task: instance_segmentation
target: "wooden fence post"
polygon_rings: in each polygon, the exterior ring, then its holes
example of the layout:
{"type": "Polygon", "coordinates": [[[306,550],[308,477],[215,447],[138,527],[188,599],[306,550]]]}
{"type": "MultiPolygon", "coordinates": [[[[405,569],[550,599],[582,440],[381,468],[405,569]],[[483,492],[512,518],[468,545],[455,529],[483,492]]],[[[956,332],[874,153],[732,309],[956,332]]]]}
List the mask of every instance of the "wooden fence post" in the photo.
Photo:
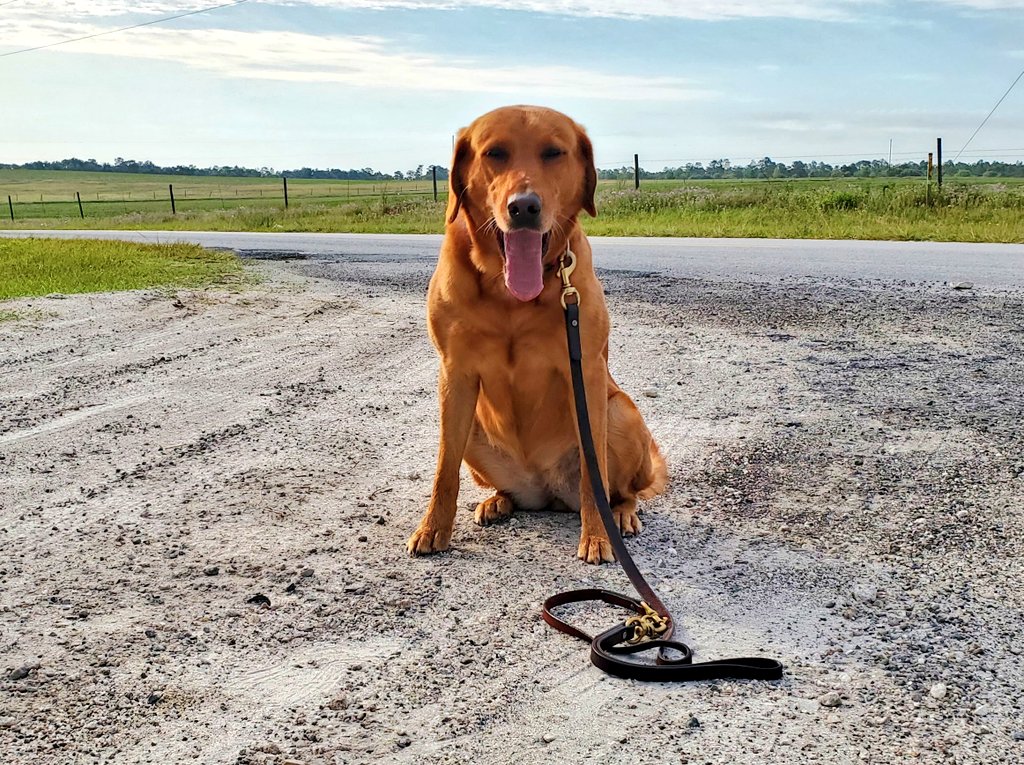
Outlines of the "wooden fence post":
{"type": "Polygon", "coordinates": [[[78,205],[80,212],[80,217],[84,220],[84,211],[80,195],[80,193],[76,191],[76,197],[78,205]]]}
{"type": "Polygon", "coordinates": [[[7,196],[9,205],[10,217],[12,223],[15,219],[12,200],[10,195],[7,196]]]}
{"type": "Polygon", "coordinates": [[[169,184],[169,190],[171,206],[172,210],[172,214],[176,214],[176,208],[174,195],[173,188],[173,184],[169,184]]]}
{"type": "Polygon", "coordinates": [[[937,138],[937,184],[940,190],[941,189],[943,180],[943,170],[942,147],[942,137],[937,138]]]}
{"type": "Polygon", "coordinates": [[[284,201],[284,205],[287,210],[289,203],[288,192],[287,177],[282,176],[283,183],[284,201]]]}
{"type": "Polygon", "coordinates": [[[437,167],[433,165],[431,167],[432,174],[433,192],[433,196],[435,203],[438,199],[437,174],[437,167]]]}
{"type": "Polygon", "coordinates": [[[639,161],[638,154],[634,154],[634,175],[635,189],[638,190],[640,186],[640,180],[639,161]]]}

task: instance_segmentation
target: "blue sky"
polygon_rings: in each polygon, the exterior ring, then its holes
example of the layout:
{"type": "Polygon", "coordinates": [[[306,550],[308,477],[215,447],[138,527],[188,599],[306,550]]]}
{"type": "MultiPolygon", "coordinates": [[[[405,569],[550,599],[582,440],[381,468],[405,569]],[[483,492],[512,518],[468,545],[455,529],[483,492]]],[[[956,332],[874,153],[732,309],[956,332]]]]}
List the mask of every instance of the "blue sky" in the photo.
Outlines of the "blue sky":
{"type": "MultiPolygon", "coordinates": [[[[233,7],[38,51],[0,57],[0,163],[75,156],[109,161],[118,156],[167,164],[403,169],[448,162],[453,132],[486,110],[509,103],[535,103],[561,109],[588,128],[600,166],[629,165],[635,151],[650,170],[722,157],[743,164],[755,157],[818,159],[834,163],[887,155],[891,138],[895,160],[923,159],[941,134],[947,159],[953,157],[1024,66],[1024,0],[329,0],[250,2],[233,7]]],[[[0,54],[91,34],[211,5],[217,0],[0,0],[0,54]]],[[[965,152],[964,158],[1024,159],[1024,86],[1021,82],[965,152]]]]}

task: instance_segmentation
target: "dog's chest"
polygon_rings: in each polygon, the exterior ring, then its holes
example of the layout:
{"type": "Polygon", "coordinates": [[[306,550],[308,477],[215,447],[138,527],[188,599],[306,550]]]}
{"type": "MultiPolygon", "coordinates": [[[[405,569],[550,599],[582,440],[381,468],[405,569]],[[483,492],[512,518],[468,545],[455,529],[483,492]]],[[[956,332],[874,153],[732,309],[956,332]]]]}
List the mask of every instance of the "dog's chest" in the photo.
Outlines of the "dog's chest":
{"type": "Polygon", "coordinates": [[[480,383],[479,420],[490,435],[502,441],[515,440],[521,444],[541,440],[557,440],[555,433],[573,432],[569,402],[567,351],[564,337],[541,327],[537,323],[509,321],[504,332],[493,332],[478,337],[476,346],[480,383]]]}

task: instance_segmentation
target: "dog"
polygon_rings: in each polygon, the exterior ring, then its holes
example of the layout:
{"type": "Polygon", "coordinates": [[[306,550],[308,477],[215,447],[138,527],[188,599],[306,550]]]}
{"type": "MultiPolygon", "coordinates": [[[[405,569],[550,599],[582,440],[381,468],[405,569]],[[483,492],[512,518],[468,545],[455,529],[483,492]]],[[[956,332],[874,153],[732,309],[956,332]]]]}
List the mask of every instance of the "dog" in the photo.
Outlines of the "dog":
{"type": "Polygon", "coordinates": [[[474,522],[485,526],[509,517],[515,509],[562,509],[581,513],[581,532],[577,556],[590,564],[614,561],[614,554],[597,508],[578,441],[558,270],[559,258],[570,249],[577,259],[571,282],[579,294],[584,376],[598,462],[620,532],[626,537],[642,530],[636,502],[662,493],[667,483],[666,463],[632,399],[618,388],[608,369],[609,319],[602,286],[594,273],[591,248],[577,218],[582,210],[595,217],[596,170],[591,142],[582,127],[563,114],[543,107],[509,106],[484,114],[458,133],[450,172],[445,237],[427,295],[428,330],[439,357],[440,447],[429,508],[406,544],[412,556],[447,550],[453,530],[463,460],[477,483],[496,492],[475,507],[474,522]]]}

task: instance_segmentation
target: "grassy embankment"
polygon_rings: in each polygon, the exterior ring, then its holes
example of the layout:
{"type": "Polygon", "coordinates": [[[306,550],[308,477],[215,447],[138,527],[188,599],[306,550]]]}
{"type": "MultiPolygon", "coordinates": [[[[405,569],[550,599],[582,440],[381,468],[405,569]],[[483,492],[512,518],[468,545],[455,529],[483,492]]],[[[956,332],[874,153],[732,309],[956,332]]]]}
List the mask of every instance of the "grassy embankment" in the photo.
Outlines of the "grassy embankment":
{"type": "MultiPolygon", "coordinates": [[[[1024,179],[962,179],[948,180],[942,191],[920,179],[815,179],[759,181],[645,181],[639,193],[623,182],[601,182],[598,192],[598,219],[584,219],[585,230],[592,235],[831,238],[998,242],[1024,242],[1024,179]]],[[[145,176],[47,171],[0,171],[0,203],[14,188],[16,222],[0,220],[0,226],[11,228],[87,228],[394,233],[437,233],[443,229],[444,201],[433,202],[429,182],[289,181],[291,208],[283,210],[280,179],[145,176]],[[168,182],[174,182],[179,212],[172,216],[166,196],[168,182]],[[75,186],[89,189],[82,192],[86,218],[81,219],[74,197],[75,186]]]]}
{"type": "MultiPolygon", "coordinates": [[[[234,254],[208,251],[194,245],[180,244],[163,244],[159,245],[90,240],[18,239],[0,239],[0,301],[21,297],[162,287],[196,287],[239,279],[242,273],[241,263],[234,254]]],[[[19,318],[24,314],[16,309],[0,307],[0,320],[19,318]]]]}

